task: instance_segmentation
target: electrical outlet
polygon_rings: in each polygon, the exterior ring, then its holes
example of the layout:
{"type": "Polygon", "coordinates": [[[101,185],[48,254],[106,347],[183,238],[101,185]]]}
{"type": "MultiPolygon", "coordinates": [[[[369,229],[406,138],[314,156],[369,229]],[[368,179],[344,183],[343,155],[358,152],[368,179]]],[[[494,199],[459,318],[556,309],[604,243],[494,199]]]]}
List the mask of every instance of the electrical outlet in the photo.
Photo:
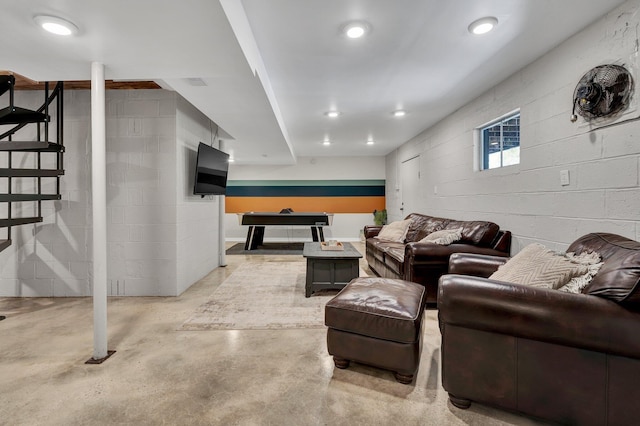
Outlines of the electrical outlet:
{"type": "Polygon", "coordinates": [[[560,182],[562,186],[567,186],[571,183],[570,182],[569,170],[561,170],[560,173],[560,182]]]}

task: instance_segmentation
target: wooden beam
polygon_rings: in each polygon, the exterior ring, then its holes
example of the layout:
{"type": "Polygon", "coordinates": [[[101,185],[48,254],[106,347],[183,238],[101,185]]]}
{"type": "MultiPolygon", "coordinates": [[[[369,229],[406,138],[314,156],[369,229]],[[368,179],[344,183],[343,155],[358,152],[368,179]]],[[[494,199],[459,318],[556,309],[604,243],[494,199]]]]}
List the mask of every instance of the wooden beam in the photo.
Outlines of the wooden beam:
{"type": "MultiPolygon", "coordinates": [[[[105,80],[105,86],[106,90],[129,90],[152,89],[160,89],[161,87],[153,81],[121,81],[105,80]]],[[[38,82],[13,72],[9,71],[0,71],[0,75],[14,75],[16,80],[15,90],[44,90],[44,82],[38,82]]],[[[90,90],[92,82],[88,81],[69,80],[64,82],[64,86],[66,90],[90,90]]]]}

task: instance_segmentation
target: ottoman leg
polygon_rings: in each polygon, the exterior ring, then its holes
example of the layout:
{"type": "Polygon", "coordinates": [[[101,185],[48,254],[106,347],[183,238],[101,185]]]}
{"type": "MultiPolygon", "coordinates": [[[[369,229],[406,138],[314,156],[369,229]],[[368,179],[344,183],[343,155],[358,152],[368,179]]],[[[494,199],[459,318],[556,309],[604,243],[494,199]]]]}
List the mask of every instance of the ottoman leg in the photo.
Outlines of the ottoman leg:
{"type": "Polygon", "coordinates": [[[407,375],[396,372],[394,373],[396,380],[400,383],[405,384],[409,384],[413,381],[414,375],[407,375]]]}
{"type": "Polygon", "coordinates": [[[334,363],[337,368],[344,369],[348,368],[350,364],[350,360],[345,359],[334,356],[333,359],[334,359],[334,363]]]}

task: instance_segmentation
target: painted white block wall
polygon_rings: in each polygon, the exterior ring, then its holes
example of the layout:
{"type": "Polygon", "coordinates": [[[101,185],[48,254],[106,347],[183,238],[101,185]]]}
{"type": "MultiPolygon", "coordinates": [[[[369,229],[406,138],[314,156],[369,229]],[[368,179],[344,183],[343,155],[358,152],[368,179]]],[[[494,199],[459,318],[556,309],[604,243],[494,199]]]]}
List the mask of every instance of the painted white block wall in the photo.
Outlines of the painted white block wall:
{"type": "Polygon", "coordinates": [[[400,218],[401,194],[389,190],[399,183],[399,168],[402,161],[419,155],[421,173],[419,186],[421,190],[418,202],[421,211],[428,214],[459,219],[491,220],[514,233],[512,253],[532,242],[539,242],[553,249],[563,250],[576,238],[590,232],[611,232],[635,239],[640,239],[640,125],[637,119],[640,115],[637,105],[639,80],[638,67],[638,34],[632,29],[640,27],[639,0],[633,0],[624,4],[443,120],[420,134],[386,157],[387,179],[387,207],[391,221],[400,218]],[[622,119],[612,126],[594,129],[580,118],[578,123],[570,122],[573,89],[586,70],[604,63],[622,63],[632,71],[636,84],[635,101],[622,119]],[[517,108],[521,111],[521,163],[515,166],[485,171],[474,171],[474,129],[517,108]],[[560,184],[560,170],[569,170],[570,183],[567,187],[560,184]]]}
{"type": "Polygon", "coordinates": [[[108,276],[111,295],[167,295],[176,293],[176,200],[174,188],[176,184],[175,145],[176,126],[175,93],[161,91],[108,91],[107,96],[107,175],[108,235],[108,276]]]}
{"type": "MultiPolygon", "coordinates": [[[[211,139],[211,124],[204,116],[175,93],[163,90],[140,90],[132,91],[110,90],[106,92],[107,128],[107,147],[108,290],[110,295],[139,296],[177,295],[218,265],[218,217],[216,200],[205,202],[192,195],[189,181],[192,177],[197,142],[211,139]]],[[[44,223],[13,228],[13,245],[0,253],[0,296],[87,296],[91,294],[91,271],[90,116],[90,90],[65,91],[65,174],[61,179],[62,201],[43,202],[44,223]]],[[[16,92],[16,104],[25,107],[38,107],[42,102],[42,95],[35,92],[16,92]]]]}
{"type": "MultiPolygon", "coordinates": [[[[234,180],[346,180],[385,179],[385,157],[368,157],[299,157],[296,165],[284,166],[245,166],[231,165],[227,179],[234,180]]],[[[344,241],[358,241],[360,237],[360,231],[368,224],[373,224],[373,212],[360,214],[353,213],[347,214],[335,214],[332,226],[324,228],[325,239],[336,239],[344,241]]],[[[264,240],[268,242],[291,241],[312,241],[311,234],[309,227],[266,227],[264,240]]],[[[225,218],[226,240],[231,241],[244,241],[246,237],[247,227],[239,225],[237,215],[227,213],[225,218]]]]}
{"type": "Polygon", "coordinates": [[[199,142],[219,147],[214,139],[215,128],[212,122],[198,110],[178,95],[177,100],[177,140],[175,156],[177,160],[176,188],[177,208],[177,294],[181,293],[220,264],[219,260],[220,250],[218,239],[220,223],[219,200],[221,196],[193,196],[197,149],[199,142]]]}

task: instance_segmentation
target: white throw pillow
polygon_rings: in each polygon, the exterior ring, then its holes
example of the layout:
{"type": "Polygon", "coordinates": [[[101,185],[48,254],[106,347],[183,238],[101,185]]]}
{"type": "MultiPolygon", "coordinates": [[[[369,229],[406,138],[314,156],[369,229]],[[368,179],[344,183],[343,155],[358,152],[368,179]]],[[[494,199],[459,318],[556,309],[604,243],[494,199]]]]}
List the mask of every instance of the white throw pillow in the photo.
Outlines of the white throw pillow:
{"type": "Polygon", "coordinates": [[[379,233],[375,238],[387,241],[395,242],[404,243],[405,238],[411,223],[411,219],[405,219],[407,220],[393,222],[387,225],[384,225],[379,233]]]}
{"type": "Polygon", "coordinates": [[[442,245],[448,245],[456,241],[459,241],[462,237],[462,228],[451,230],[447,229],[434,232],[426,236],[418,242],[422,243],[432,243],[442,245]]]}

